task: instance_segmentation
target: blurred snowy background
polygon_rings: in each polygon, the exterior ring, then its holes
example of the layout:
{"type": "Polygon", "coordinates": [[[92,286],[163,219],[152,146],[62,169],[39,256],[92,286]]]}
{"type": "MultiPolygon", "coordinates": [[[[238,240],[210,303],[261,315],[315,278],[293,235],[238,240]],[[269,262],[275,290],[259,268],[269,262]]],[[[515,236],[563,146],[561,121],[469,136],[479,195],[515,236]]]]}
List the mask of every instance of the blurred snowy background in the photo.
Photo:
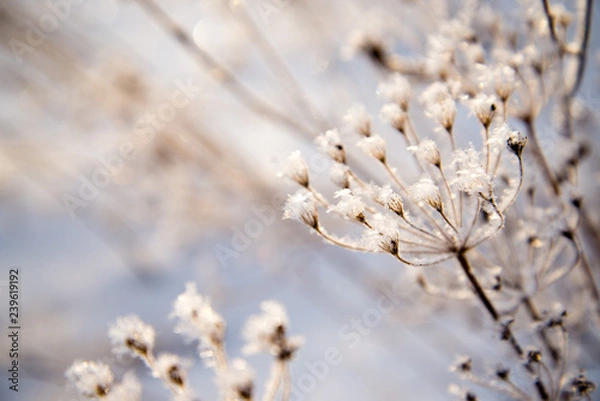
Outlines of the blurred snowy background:
{"type": "MultiPolygon", "coordinates": [[[[336,124],[349,106],[360,101],[375,115],[379,107],[376,89],[384,75],[364,57],[347,58],[348,36],[365,25],[383,35],[398,54],[417,53],[440,17],[452,11],[460,1],[378,1],[263,0],[233,1],[225,6],[219,1],[161,1],[157,3],[182,31],[169,30],[167,20],[138,1],[7,1],[0,5],[1,66],[0,237],[0,282],[8,277],[9,268],[18,267],[21,272],[21,380],[18,395],[10,391],[4,379],[0,384],[0,400],[68,400],[77,398],[65,385],[64,372],[74,359],[105,359],[122,371],[134,366],[144,382],[144,401],[169,399],[170,394],[138,364],[111,360],[107,324],[122,315],[134,313],[157,328],[157,349],[190,355],[195,349],[173,333],[174,322],[168,318],[173,302],[188,280],[196,282],[201,293],[211,296],[215,307],[228,321],[227,344],[230,356],[240,355],[242,325],[246,317],[257,312],[262,299],[278,299],[288,308],[292,334],[304,334],[307,342],[291,365],[296,400],[447,399],[449,385],[457,379],[447,368],[461,353],[494,362],[501,354],[490,322],[459,301],[424,302],[398,290],[389,313],[376,318],[372,311],[394,282],[414,287],[414,274],[387,256],[356,254],[327,245],[296,223],[281,220],[281,203],[293,186],[276,177],[277,163],[297,147],[307,152],[312,170],[326,172],[327,160],[314,152],[313,137],[336,124]],[[202,48],[272,109],[290,118],[282,122],[260,105],[251,111],[241,102],[228,74],[203,58],[194,48],[202,48]],[[310,370],[315,360],[323,360],[329,346],[342,350],[343,361],[325,373],[310,370]]],[[[580,100],[593,116],[598,112],[598,10],[596,6],[589,64],[580,100]]],[[[212,372],[196,358],[190,381],[203,400],[217,399],[212,372]]],[[[598,344],[590,337],[584,366],[592,377],[599,378],[598,344]]],[[[268,371],[269,358],[261,356],[248,359],[256,369],[259,394],[268,371]]],[[[391,129],[377,121],[376,128],[388,136],[390,148],[404,146],[391,129]]],[[[0,366],[5,373],[9,359],[1,340],[0,366]]],[[[598,193],[598,174],[590,176],[589,194],[598,193]]],[[[431,130],[431,123],[419,115],[415,124],[431,130]]],[[[328,186],[325,173],[314,184],[328,186]]],[[[7,313],[2,309],[0,320],[4,328],[7,313]]]]}

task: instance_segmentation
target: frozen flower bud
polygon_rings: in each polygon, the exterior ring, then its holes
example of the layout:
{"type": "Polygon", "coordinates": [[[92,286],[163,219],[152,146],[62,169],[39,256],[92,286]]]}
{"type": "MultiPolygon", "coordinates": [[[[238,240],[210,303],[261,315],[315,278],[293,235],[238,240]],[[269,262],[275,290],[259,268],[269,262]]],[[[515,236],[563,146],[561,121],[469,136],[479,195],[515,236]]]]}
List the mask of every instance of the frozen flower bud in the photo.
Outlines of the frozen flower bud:
{"type": "Polygon", "coordinates": [[[414,201],[418,203],[425,203],[440,212],[443,210],[443,205],[441,195],[439,190],[431,178],[427,177],[423,177],[420,181],[410,186],[409,190],[409,194],[414,201]]]}
{"type": "Polygon", "coordinates": [[[479,153],[475,149],[471,148],[467,150],[461,149],[454,152],[454,158],[452,164],[457,166],[456,177],[452,184],[457,186],[460,190],[469,194],[478,193],[488,194],[491,190],[491,179],[483,167],[480,162],[479,153]]]}
{"type": "Polygon", "coordinates": [[[339,199],[338,203],[330,207],[327,212],[332,212],[340,214],[348,219],[364,223],[366,222],[364,205],[361,199],[353,194],[351,190],[347,189],[343,189],[335,192],[334,198],[339,199]]]}
{"type": "Polygon", "coordinates": [[[385,252],[395,256],[399,254],[400,235],[395,222],[379,213],[377,213],[372,218],[372,229],[367,233],[369,234],[366,239],[367,245],[370,248],[380,249],[385,252]]]}
{"type": "Polygon", "coordinates": [[[515,71],[512,67],[508,66],[497,66],[493,71],[494,88],[498,97],[499,97],[502,102],[506,102],[513,92],[515,87],[516,78],[515,77],[515,71]]]}
{"type": "Polygon", "coordinates": [[[441,82],[434,82],[424,91],[420,97],[420,102],[424,104],[426,112],[426,114],[434,119],[446,129],[446,131],[451,132],[456,118],[456,103],[450,92],[449,86],[441,82]]]}
{"type": "Polygon", "coordinates": [[[390,125],[403,134],[405,133],[405,127],[408,117],[406,111],[402,110],[398,104],[394,103],[388,103],[383,106],[380,111],[379,116],[382,120],[390,125]]]}
{"type": "Polygon", "coordinates": [[[311,193],[299,191],[292,195],[289,196],[284,206],[284,212],[283,219],[290,219],[300,221],[317,230],[318,230],[319,226],[318,212],[315,198],[311,193]]]}
{"type": "Polygon", "coordinates": [[[309,186],[309,170],[306,162],[302,156],[300,151],[297,150],[291,153],[290,154],[280,168],[280,172],[278,174],[279,177],[284,177],[296,182],[300,185],[305,188],[309,186]]]}
{"type": "Polygon", "coordinates": [[[464,356],[459,356],[454,364],[451,366],[450,371],[462,373],[466,373],[471,372],[472,368],[472,360],[470,357],[464,356]]]}
{"type": "Polygon", "coordinates": [[[342,142],[341,141],[339,131],[336,129],[326,131],[324,134],[318,136],[315,141],[321,150],[329,155],[332,159],[338,163],[346,164],[346,153],[342,142]]]}
{"type": "Polygon", "coordinates": [[[237,358],[233,360],[229,369],[224,375],[220,375],[217,379],[221,392],[221,393],[225,395],[225,399],[246,400],[252,400],[254,392],[254,372],[243,359],[237,358]]]}
{"type": "Polygon", "coordinates": [[[108,334],[112,344],[113,352],[117,355],[125,355],[138,356],[145,359],[150,355],[154,347],[155,337],[155,332],[153,327],[145,323],[137,315],[128,315],[130,316],[120,317],[110,326],[108,334]]]}
{"type": "Polygon", "coordinates": [[[391,185],[387,184],[378,189],[375,195],[375,201],[380,204],[386,206],[400,217],[404,217],[404,209],[402,199],[399,195],[392,190],[391,185]]]}
{"type": "Polygon", "coordinates": [[[106,396],[110,391],[114,381],[114,376],[109,366],[103,362],[87,361],[76,361],[65,371],[65,376],[71,385],[73,385],[81,396],[88,398],[101,398],[106,396]]]}
{"type": "Polygon", "coordinates": [[[334,184],[343,189],[350,188],[350,171],[349,167],[344,164],[338,163],[334,163],[330,169],[330,175],[331,179],[334,183],[334,184]]]}
{"type": "Polygon", "coordinates": [[[166,353],[158,356],[157,360],[155,362],[155,375],[159,377],[164,383],[166,383],[173,388],[178,389],[182,392],[184,387],[186,386],[187,374],[189,368],[191,364],[188,360],[182,360],[179,356],[172,354],[166,353]]]}
{"type": "Polygon", "coordinates": [[[286,311],[280,303],[271,300],[262,302],[261,305],[262,313],[250,317],[245,324],[243,330],[243,336],[246,342],[242,352],[249,354],[253,354],[263,352],[268,352],[275,356],[278,360],[289,360],[297,350],[303,343],[303,339],[298,336],[287,338],[288,318],[286,311]]]}
{"type": "Polygon", "coordinates": [[[418,157],[423,159],[430,163],[439,168],[441,167],[441,157],[439,149],[436,143],[431,140],[427,139],[420,142],[418,146],[411,146],[406,149],[412,152],[418,157]]]}
{"type": "Polygon", "coordinates": [[[477,117],[486,129],[490,126],[494,117],[497,108],[495,103],[497,99],[493,96],[480,93],[469,101],[468,104],[472,111],[477,117]]]}
{"type": "Polygon", "coordinates": [[[528,138],[523,136],[517,131],[513,131],[509,136],[506,143],[509,149],[515,153],[519,157],[521,157],[523,150],[527,143],[528,138]]]}
{"type": "Polygon", "coordinates": [[[384,139],[381,136],[375,135],[370,137],[364,138],[357,143],[357,146],[361,148],[366,154],[378,160],[384,164],[386,160],[386,144],[384,139]]]}
{"type": "Polygon", "coordinates": [[[365,107],[361,105],[356,105],[351,107],[344,116],[343,119],[348,129],[361,135],[367,137],[371,137],[371,125],[372,121],[370,115],[366,111],[365,107]]]}
{"type": "Polygon", "coordinates": [[[410,83],[405,77],[398,73],[394,73],[389,79],[378,86],[378,94],[384,99],[397,105],[404,111],[408,110],[410,98],[412,93],[410,83]]]}
{"type": "Polygon", "coordinates": [[[573,379],[570,384],[571,386],[571,394],[577,397],[586,398],[591,399],[591,395],[596,389],[596,384],[588,379],[584,374],[580,374],[580,375],[573,379]]]}
{"type": "Polygon", "coordinates": [[[224,338],[226,326],[226,322],[212,307],[209,299],[198,294],[195,283],[189,282],[186,283],[185,292],[179,295],[174,303],[172,312],[170,316],[177,318],[178,322],[175,328],[175,332],[184,336],[187,340],[192,341],[198,340],[202,344],[209,346],[216,346],[222,343],[224,338]]]}
{"type": "Polygon", "coordinates": [[[384,41],[376,32],[372,32],[361,30],[357,30],[351,34],[348,46],[344,50],[344,54],[345,58],[349,58],[360,52],[364,54],[376,64],[384,66],[387,64],[388,54],[384,41]]]}

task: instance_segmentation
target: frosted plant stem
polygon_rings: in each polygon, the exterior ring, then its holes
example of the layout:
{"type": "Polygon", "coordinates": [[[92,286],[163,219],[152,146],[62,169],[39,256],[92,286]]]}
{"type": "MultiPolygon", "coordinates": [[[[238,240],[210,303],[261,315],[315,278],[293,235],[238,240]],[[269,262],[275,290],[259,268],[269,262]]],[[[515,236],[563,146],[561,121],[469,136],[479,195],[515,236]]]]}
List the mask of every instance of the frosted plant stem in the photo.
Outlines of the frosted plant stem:
{"type": "Polygon", "coordinates": [[[285,371],[285,362],[280,360],[275,360],[273,363],[270,377],[267,382],[267,387],[262,401],[274,401],[278,391],[281,385],[285,371]]]}
{"type": "MultiPolygon", "coordinates": [[[[540,328],[538,331],[540,339],[547,349],[553,362],[555,363],[562,359],[560,350],[558,348],[551,344],[550,340],[547,335],[545,328],[540,328]]],[[[529,316],[533,322],[539,322],[542,320],[538,310],[533,300],[530,296],[525,295],[523,298],[523,303],[527,312],[529,316]]]]}
{"type": "Polygon", "coordinates": [[[453,194],[450,187],[449,183],[446,177],[443,169],[440,163],[439,170],[441,175],[449,198],[451,203],[452,209],[456,224],[458,227],[462,227],[462,222],[460,217],[457,211],[456,204],[454,200],[453,194]]]}
{"type": "Polygon", "coordinates": [[[288,364],[286,364],[285,369],[285,371],[283,381],[283,385],[281,401],[289,401],[290,396],[291,392],[291,375],[290,368],[288,364]]]}
{"type": "MultiPolygon", "coordinates": [[[[494,321],[498,321],[500,316],[495,307],[491,301],[485,293],[478,280],[472,271],[471,266],[464,252],[459,252],[456,256],[460,264],[463,271],[476,292],[477,296],[484,306],[494,321]]],[[[522,354],[522,350],[516,353],[522,354]]]]}
{"type": "Polygon", "coordinates": [[[336,239],[327,233],[322,227],[318,227],[316,230],[324,239],[330,242],[335,245],[351,250],[370,253],[374,251],[369,249],[348,244],[342,241],[336,239]]]}

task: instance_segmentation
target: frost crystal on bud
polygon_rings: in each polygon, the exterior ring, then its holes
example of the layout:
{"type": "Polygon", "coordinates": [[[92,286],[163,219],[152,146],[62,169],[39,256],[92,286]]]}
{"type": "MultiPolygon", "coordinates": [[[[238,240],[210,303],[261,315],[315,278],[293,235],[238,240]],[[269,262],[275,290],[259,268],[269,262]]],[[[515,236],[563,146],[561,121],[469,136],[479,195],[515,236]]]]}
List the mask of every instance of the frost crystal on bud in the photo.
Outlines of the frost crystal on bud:
{"type": "Polygon", "coordinates": [[[469,106],[473,112],[484,126],[487,129],[490,125],[495,115],[496,109],[496,98],[497,97],[480,93],[468,102],[469,106]]]}
{"type": "Polygon", "coordinates": [[[357,146],[361,148],[366,154],[378,160],[382,163],[386,161],[386,144],[384,139],[377,135],[375,135],[370,137],[364,138],[357,143],[357,146]]]}
{"type": "Polygon", "coordinates": [[[361,105],[356,105],[351,107],[344,116],[343,119],[348,128],[354,132],[358,133],[366,137],[371,137],[371,117],[366,111],[365,107],[361,105]]]}
{"type": "Polygon", "coordinates": [[[302,337],[296,336],[289,338],[287,336],[288,316],[283,306],[275,300],[261,302],[262,313],[249,317],[243,328],[243,336],[246,341],[243,352],[247,354],[253,354],[267,351],[281,360],[289,360],[297,350],[304,342],[302,337]]]}
{"type": "Polygon", "coordinates": [[[181,334],[190,341],[199,340],[202,345],[215,346],[221,344],[225,334],[226,322],[212,307],[209,299],[198,294],[195,283],[190,282],[186,284],[186,291],[179,295],[175,302],[171,313],[171,317],[175,317],[179,320],[174,332],[181,334]]]}
{"type": "Polygon", "coordinates": [[[108,334],[113,347],[113,352],[117,355],[124,355],[139,356],[145,359],[150,354],[154,346],[155,336],[155,332],[153,327],[145,323],[137,315],[128,315],[130,316],[120,317],[110,326],[108,334]]]}
{"type": "Polygon", "coordinates": [[[469,194],[478,193],[488,194],[491,189],[491,181],[490,177],[480,163],[479,154],[475,149],[472,148],[467,150],[457,150],[454,154],[454,159],[452,164],[458,166],[458,169],[456,173],[456,178],[453,182],[460,190],[469,194]]]}
{"type": "Polygon", "coordinates": [[[404,215],[404,209],[402,199],[399,195],[392,190],[391,185],[387,184],[384,187],[378,188],[375,194],[375,201],[380,204],[388,207],[392,211],[401,217],[405,216],[404,215]]]}
{"type": "Polygon", "coordinates": [[[406,111],[402,110],[398,104],[394,103],[388,103],[383,106],[380,111],[379,116],[383,121],[389,124],[396,129],[402,133],[406,132],[405,131],[405,125],[407,121],[408,117],[406,111]]]}
{"type": "Polygon", "coordinates": [[[334,163],[330,170],[330,176],[333,182],[340,188],[345,189],[350,187],[350,171],[349,167],[344,164],[338,163],[334,163]]]}
{"type": "Polygon", "coordinates": [[[109,392],[114,381],[114,377],[112,371],[108,365],[102,362],[88,361],[76,361],[65,371],[65,376],[70,383],[75,387],[81,396],[89,398],[96,398],[105,397],[109,392]]]}
{"type": "Polygon", "coordinates": [[[252,400],[254,391],[254,372],[243,359],[237,358],[233,360],[230,368],[224,375],[220,375],[217,379],[222,394],[226,395],[226,399],[232,398],[238,400],[252,400]]]}
{"type": "Polygon", "coordinates": [[[361,199],[353,194],[351,190],[347,189],[343,189],[335,192],[334,198],[338,198],[340,199],[337,204],[330,207],[327,212],[335,212],[349,219],[361,222],[365,222],[364,205],[361,199]]]}
{"type": "Polygon", "coordinates": [[[441,165],[441,157],[439,149],[436,143],[431,140],[427,139],[420,142],[418,146],[411,146],[407,148],[407,149],[415,154],[419,157],[436,166],[439,168],[441,165]]]}
{"type": "Polygon", "coordinates": [[[409,103],[411,95],[411,86],[407,79],[399,73],[395,73],[385,82],[380,84],[378,87],[378,94],[384,99],[397,105],[404,111],[408,110],[409,103]]]}
{"type": "Polygon", "coordinates": [[[302,156],[300,151],[297,150],[291,153],[287,158],[280,168],[281,171],[278,174],[279,177],[285,177],[291,180],[296,182],[303,187],[308,187],[309,183],[309,172],[308,167],[306,162],[302,156]]]}
{"type": "Polygon", "coordinates": [[[155,375],[159,377],[163,382],[168,383],[176,388],[184,389],[187,377],[187,372],[191,364],[188,360],[183,360],[178,356],[170,353],[160,354],[155,363],[155,375]]]}
{"type": "Polygon", "coordinates": [[[425,203],[429,205],[438,211],[442,211],[443,207],[441,195],[439,190],[431,178],[427,177],[423,177],[420,181],[412,185],[409,189],[409,194],[414,201],[420,203],[425,203]]]}
{"type": "Polygon", "coordinates": [[[298,191],[293,195],[289,195],[284,207],[284,212],[283,219],[290,219],[302,222],[315,229],[318,229],[318,214],[316,201],[313,195],[307,192],[298,191]]]}
{"type": "Polygon", "coordinates": [[[327,131],[323,134],[317,137],[315,141],[322,151],[328,154],[332,159],[338,163],[346,164],[346,155],[345,150],[340,138],[340,135],[337,129],[327,131]]]}

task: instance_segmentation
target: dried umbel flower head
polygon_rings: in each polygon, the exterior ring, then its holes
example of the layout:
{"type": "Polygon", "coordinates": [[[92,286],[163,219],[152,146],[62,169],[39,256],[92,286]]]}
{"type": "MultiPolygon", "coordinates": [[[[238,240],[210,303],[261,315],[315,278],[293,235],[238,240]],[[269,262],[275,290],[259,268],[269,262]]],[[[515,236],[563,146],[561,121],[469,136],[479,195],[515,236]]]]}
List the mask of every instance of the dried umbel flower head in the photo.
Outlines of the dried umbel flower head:
{"type": "Polygon", "coordinates": [[[155,332],[153,327],[145,323],[137,315],[128,315],[130,316],[120,317],[110,326],[108,334],[113,347],[113,352],[117,355],[128,355],[145,359],[151,354],[154,347],[155,339],[155,332]]]}
{"type": "Polygon", "coordinates": [[[275,300],[261,302],[262,313],[248,318],[243,330],[243,336],[246,341],[243,351],[247,354],[253,354],[262,352],[266,352],[270,353],[280,360],[289,360],[305,341],[302,336],[287,337],[288,323],[288,316],[283,306],[275,300]]]}
{"type": "Polygon", "coordinates": [[[165,353],[159,355],[155,362],[154,374],[160,378],[163,382],[168,384],[172,388],[177,389],[177,392],[181,393],[185,389],[187,378],[187,372],[192,362],[186,360],[182,360],[179,356],[169,353],[165,353]]]}
{"type": "Polygon", "coordinates": [[[302,156],[300,151],[293,151],[287,158],[285,162],[281,164],[280,171],[278,174],[279,177],[284,177],[296,182],[303,187],[307,188],[309,185],[309,171],[308,166],[306,162],[302,156]]]}
{"type": "Polygon", "coordinates": [[[349,109],[343,118],[345,124],[350,131],[354,132],[366,137],[371,137],[371,126],[372,122],[371,117],[367,112],[363,105],[355,105],[349,109]]]}
{"type": "Polygon", "coordinates": [[[419,157],[424,160],[439,168],[441,167],[441,157],[439,149],[437,145],[434,141],[427,139],[420,141],[418,146],[411,146],[406,149],[412,152],[419,157]]]}
{"type": "Polygon", "coordinates": [[[317,137],[315,141],[322,151],[328,154],[336,163],[346,164],[346,154],[343,143],[342,143],[338,129],[333,129],[327,131],[323,134],[317,137]]]}
{"type": "Polygon", "coordinates": [[[254,372],[243,359],[237,358],[232,361],[232,362],[230,367],[226,373],[217,378],[222,394],[226,395],[226,399],[245,400],[252,400],[254,393],[254,372]]]}
{"type": "Polygon", "coordinates": [[[108,365],[102,362],[88,361],[75,361],[68,369],[65,373],[67,379],[77,390],[80,395],[87,398],[105,398],[113,386],[114,378],[112,370],[108,365]]]}
{"type": "Polygon", "coordinates": [[[372,228],[367,234],[366,243],[369,244],[370,248],[374,250],[379,249],[394,256],[399,255],[400,234],[397,227],[396,223],[392,220],[379,213],[373,215],[371,224],[372,228]]]}
{"type": "Polygon", "coordinates": [[[403,111],[408,111],[409,103],[412,93],[411,87],[409,82],[405,77],[398,73],[394,73],[389,79],[378,86],[378,94],[387,101],[398,105],[403,111]]]}
{"type": "Polygon", "coordinates": [[[357,143],[357,146],[361,148],[366,154],[374,158],[383,163],[387,162],[386,161],[386,144],[384,139],[378,135],[375,135],[365,138],[364,138],[357,143]]]}
{"type": "Polygon", "coordinates": [[[190,281],[186,286],[185,292],[179,295],[174,304],[171,316],[177,318],[178,322],[175,331],[181,334],[191,341],[199,340],[201,344],[209,346],[219,346],[223,342],[226,326],[226,322],[212,307],[209,299],[197,293],[196,284],[190,281]]]}
{"type": "Polygon", "coordinates": [[[409,189],[409,194],[414,201],[418,203],[425,203],[433,208],[438,211],[442,211],[443,207],[442,198],[439,190],[437,186],[434,182],[430,177],[425,176],[418,182],[412,185],[409,189]]]}
{"type": "Polygon", "coordinates": [[[290,219],[299,221],[316,230],[319,228],[319,223],[318,212],[315,198],[311,193],[304,191],[298,191],[293,195],[289,195],[284,207],[284,212],[283,219],[290,219]]]}

